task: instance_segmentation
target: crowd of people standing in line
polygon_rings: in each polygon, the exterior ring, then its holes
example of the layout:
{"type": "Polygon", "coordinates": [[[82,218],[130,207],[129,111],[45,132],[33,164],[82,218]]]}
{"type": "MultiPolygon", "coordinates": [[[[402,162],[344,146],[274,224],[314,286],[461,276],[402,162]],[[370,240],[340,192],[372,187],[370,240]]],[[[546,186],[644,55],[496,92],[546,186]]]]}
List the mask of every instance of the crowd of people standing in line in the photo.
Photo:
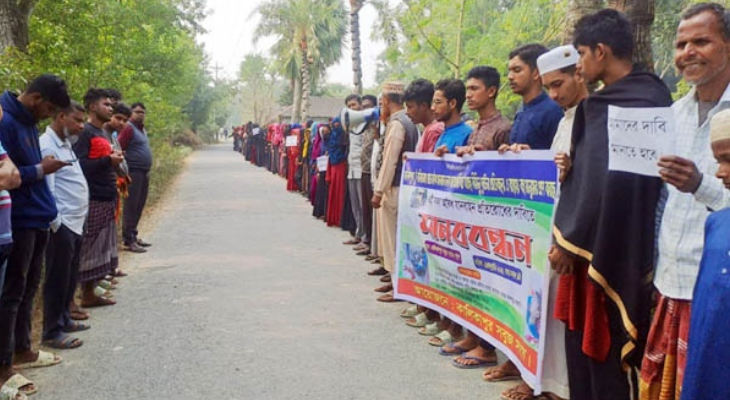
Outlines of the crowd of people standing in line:
{"type": "MultiPolygon", "coordinates": [[[[576,25],[572,44],[549,50],[538,44],[521,45],[509,54],[507,78],[511,89],[523,102],[512,123],[498,111],[495,102],[500,86],[500,73],[494,67],[478,66],[469,71],[465,81],[447,78],[436,83],[417,78],[406,87],[396,81],[383,84],[381,97],[350,95],[344,105],[353,110],[379,107],[380,117],[360,133],[345,128],[338,117],[326,123],[248,125],[234,129],[235,147],[251,162],[287,179],[287,190],[302,192],[312,202],[313,216],[351,233],[344,243],[378,267],[367,274],[381,277],[378,301],[395,302],[392,294],[400,173],[405,152],[472,154],[476,151],[518,152],[530,149],[553,149],[561,187],[553,228],[554,244],[549,252],[552,274],[541,395],[524,382],[501,393],[504,400],[526,400],[536,398],[590,400],[642,399],[647,400],[697,400],[730,398],[730,387],[723,381],[728,375],[730,295],[730,67],[730,13],[719,3],[701,3],[684,10],[675,36],[675,65],[692,90],[674,103],[666,85],[657,76],[632,63],[634,44],[630,23],[622,13],[606,9],[583,17],[576,25]],[[659,178],[608,170],[608,106],[638,108],[671,107],[675,115],[676,137],[675,154],[659,158],[659,178]],[[464,102],[479,118],[473,122],[461,111],[464,102]]],[[[520,372],[510,360],[498,366],[496,348],[454,322],[425,307],[410,305],[400,313],[415,328],[458,368],[485,368],[483,378],[489,382],[520,379],[520,372]]]]}
{"type": "Polygon", "coordinates": [[[146,106],[138,102],[128,106],[122,102],[122,93],[113,89],[90,88],[83,97],[83,104],[70,99],[66,84],[59,76],[44,74],[31,81],[23,93],[4,92],[0,98],[0,268],[0,400],[21,400],[39,391],[38,386],[18,372],[23,369],[47,367],[63,362],[59,355],[43,350],[36,351],[32,339],[34,299],[40,288],[43,302],[42,347],[58,350],[74,349],[84,344],[78,333],[90,329],[88,308],[116,305],[112,290],[117,288],[118,279],[127,275],[119,268],[117,222],[121,217],[124,249],[137,253],[145,252],[150,244],[139,238],[137,229],[146,201],[153,158],[145,126],[146,106]],[[43,134],[39,135],[38,123],[51,119],[43,134]],[[76,296],[77,288],[81,289],[80,297],[76,296]]]}

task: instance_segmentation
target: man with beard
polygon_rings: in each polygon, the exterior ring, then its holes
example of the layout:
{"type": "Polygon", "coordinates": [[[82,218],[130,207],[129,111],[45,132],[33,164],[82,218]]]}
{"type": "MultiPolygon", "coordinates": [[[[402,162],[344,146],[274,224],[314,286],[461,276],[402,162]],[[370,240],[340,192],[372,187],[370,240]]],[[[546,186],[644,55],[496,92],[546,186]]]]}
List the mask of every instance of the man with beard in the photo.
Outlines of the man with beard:
{"type": "Polygon", "coordinates": [[[681,392],[693,295],[703,250],[705,221],[712,211],[724,209],[730,205],[730,193],[719,180],[711,178],[717,167],[710,151],[710,118],[719,111],[730,107],[730,62],[730,16],[725,8],[719,4],[705,3],[690,7],[683,14],[677,30],[675,50],[675,64],[687,83],[693,85],[692,90],[673,105],[676,133],[675,155],[662,157],[659,162],[662,180],[666,183],[666,202],[661,221],[658,244],[658,257],[654,283],[660,295],[647,342],[646,352],[642,363],[640,391],[642,399],[678,399],[681,392]]]}
{"type": "Polygon", "coordinates": [[[656,75],[633,70],[632,59],[634,44],[630,23],[622,13],[608,9],[581,18],[575,27],[574,42],[580,56],[577,67],[588,83],[602,82],[605,87],[583,101],[576,111],[572,136],[574,151],[571,170],[561,187],[561,197],[556,210],[554,228],[555,245],[549,253],[550,264],[561,275],[554,316],[566,323],[566,351],[570,391],[570,398],[585,400],[610,400],[636,398],[638,388],[636,372],[639,365],[649,324],[652,289],[649,278],[653,271],[656,208],[662,183],[658,178],[619,171],[608,171],[608,105],[629,108],[666,107],[671,106],[671,93],[656,75]]]}
{"type": "MultiPolygon", "coordinates": [[[[386,121],[386,130],[382,165],[374,189],[374,194],[371,200],[373,208],[378,210],[378,233],[379,247],[383,255],[384,267],[391,274],[395,268],[396,239],[398,196],[402,170],[403,153],[414,151],[418,140],[418,132],[415,126],[407,116],[403,107],[404,88],[402,83],[392,82],[384,85],[380,104],[381,108],[381,119],[386,121]]],[[[386,294],[379,297],[377,301],[388,302],[396,301],[392,295],[392,283],[387,284],[375,290],[386,294]]]]}

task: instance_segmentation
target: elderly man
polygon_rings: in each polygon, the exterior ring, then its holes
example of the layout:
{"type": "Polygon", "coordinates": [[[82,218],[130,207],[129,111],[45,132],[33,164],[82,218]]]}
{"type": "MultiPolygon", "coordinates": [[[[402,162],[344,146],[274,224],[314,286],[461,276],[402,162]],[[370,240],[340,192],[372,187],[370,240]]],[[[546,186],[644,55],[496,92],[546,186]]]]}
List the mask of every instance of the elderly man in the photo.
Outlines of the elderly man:
{"type": "Polygon", "coordinates": [[[690,7],[683,14],[677,32],[675,50],[675,64],[686,81],[695,87],[673,106],[677,135],[675,149],[677,154],[660,158],[660,174],[666,185],[666,202],[661,222],[658,245],[658,259],[654,283],[660,295],[650,332],[642,365],[640,389],[643,399],[678,399],[681,393],[693,294],[703,250],[704,222],[712,211],[726,208],[730,203],[730,193],[719,180],[711,178],[717,168],[710,149],[710,118],[719,111],[730,107],[730,62],[730,29],[728,11],[719,4],[705,3],[690,7]],[[660,393],[670,393],[669,397],[660,397],[660,393]]]}

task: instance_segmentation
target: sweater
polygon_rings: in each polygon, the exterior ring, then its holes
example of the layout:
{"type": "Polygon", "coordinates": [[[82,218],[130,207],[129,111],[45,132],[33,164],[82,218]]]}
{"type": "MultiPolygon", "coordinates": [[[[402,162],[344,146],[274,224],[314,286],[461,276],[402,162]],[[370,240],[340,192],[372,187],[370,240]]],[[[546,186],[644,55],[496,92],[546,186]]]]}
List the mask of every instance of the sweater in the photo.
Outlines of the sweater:
{"type": "Polygon", "coordinates": [[[10,191],[12,205],[11,218],[13,229],[49,229],[51,221],[56,218],[57,212],[55,201],[45,181],[40,164],[42,159],[38,136],[37,121],[26,107],[18,101],[16,94],[5,92],[0,99],[0,104],[5,113],[0,123],[0,140],[8,155],[18,168],[21,176],[21,186],[10,191]]]}

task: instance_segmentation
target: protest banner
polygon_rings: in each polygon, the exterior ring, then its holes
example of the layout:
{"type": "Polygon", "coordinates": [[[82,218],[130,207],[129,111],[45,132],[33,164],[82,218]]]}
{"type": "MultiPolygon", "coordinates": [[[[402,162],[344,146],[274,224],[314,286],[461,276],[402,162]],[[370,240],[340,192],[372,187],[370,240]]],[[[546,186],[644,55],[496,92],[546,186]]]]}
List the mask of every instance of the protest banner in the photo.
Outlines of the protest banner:
{"type": "Polygon", "coordinates": [[[608,105],[609,163],[609,170],[634,173],[642,175],[659,177],[659,169],[658,162],[660,157],[674,152],[675,132],[674,115],[671,107],[647,108],[625,108],[608,105]]]}
{"type": "Polygon", "coordinates": [[[317,165],[317,170],[320,172],[325,172],[327,169],[329,157],[325,155],[326,156],[321,156],[316,159],[317,165]]]}
{"type": "Polygon", "coordinates": [[[288,135],[290,136],[286,136],[285,143],[285,147],[297,147],[298,145],[298,137],[295,135],[288,135]]]}
{"type": "Polygon", "coordinates": [[[522,372],[524,379],[539,393],[544,349],[550,270],[547,254],[551,244],[552,219],[558,193],[557,172],[551,151],[528,151],[521,154],[499,155],[495,152],[485,152],[463,158],[450,155],[440,159],[430,154],[406,153],[399,196],[396,268],[393,281],[395,298],[411,301],[442,313],[494,345],[508,356],[522,372]]]}

